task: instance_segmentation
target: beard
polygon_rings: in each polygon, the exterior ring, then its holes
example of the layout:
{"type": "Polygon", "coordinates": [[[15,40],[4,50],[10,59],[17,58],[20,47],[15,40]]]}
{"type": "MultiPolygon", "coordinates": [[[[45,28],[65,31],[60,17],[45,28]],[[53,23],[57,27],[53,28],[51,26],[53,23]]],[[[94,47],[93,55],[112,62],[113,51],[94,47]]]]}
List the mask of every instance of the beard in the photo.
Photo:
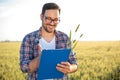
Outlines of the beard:
{"type": "Polygon", "coordinates": [[[43,25],[44,30],[49,33],[53,33],[55,30],[56,25],[52,25],[48,24],[45,26],[43,25]],[[53,28],[48,27],[51,26],[53,28]]]}

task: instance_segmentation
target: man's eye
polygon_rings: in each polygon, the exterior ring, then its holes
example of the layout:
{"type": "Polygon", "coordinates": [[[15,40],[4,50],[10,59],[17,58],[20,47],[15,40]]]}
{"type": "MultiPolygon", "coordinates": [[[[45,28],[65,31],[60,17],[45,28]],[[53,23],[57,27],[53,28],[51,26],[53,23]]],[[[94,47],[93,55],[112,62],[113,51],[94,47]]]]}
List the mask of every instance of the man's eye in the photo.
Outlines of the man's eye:
{"type": "Polygon", "coordinates": [[[50,19],[52,18],[48,17],[45,19],[52,20],[50,19]]]}
{"type": "Polygon", "coordinates": [[[54,21],[58,21],[58,18],[55,18],[54,21]]]}

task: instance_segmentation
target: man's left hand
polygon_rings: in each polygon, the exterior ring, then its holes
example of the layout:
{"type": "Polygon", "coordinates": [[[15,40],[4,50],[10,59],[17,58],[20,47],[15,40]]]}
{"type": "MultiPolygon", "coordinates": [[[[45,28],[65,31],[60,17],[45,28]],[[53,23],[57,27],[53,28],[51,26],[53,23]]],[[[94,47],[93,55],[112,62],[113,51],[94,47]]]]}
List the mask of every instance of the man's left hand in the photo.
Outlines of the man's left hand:
{"type": "Polygon", "coordinates": [[[65,74],[72,73],[70,72],[75,72],[77,69],[77,65],[73,64],[71,64],[68,62],[62,62],[59,64],[57,64],[56,69],[59,71],[64,73],[65,74]]]}

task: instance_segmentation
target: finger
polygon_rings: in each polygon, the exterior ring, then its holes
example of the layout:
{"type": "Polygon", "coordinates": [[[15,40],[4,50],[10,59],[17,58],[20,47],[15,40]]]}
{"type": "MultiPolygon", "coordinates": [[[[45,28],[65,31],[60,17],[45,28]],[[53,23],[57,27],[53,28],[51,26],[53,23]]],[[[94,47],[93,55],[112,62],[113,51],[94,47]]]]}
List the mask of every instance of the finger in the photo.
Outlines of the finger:
{"type": "Polygon", "coordinates": [[[68,72],[71,70],[71,64],[68,62],[61,62],[61,64],[59,64],[59,66],[65,69],[66,69],[67,73],[68,72]]]}
{"type": "Polygon", "coordinates": [[[38,43],[38,50],[40,50],[41,52],[42,49],[40,45],[38,43]]]}
{"type": "Polygon", "coordinates": [[[65,74],[67,74],[67,70],[63,68],[57,66],[56,69],[61,72],[65,74]]]}
{"type": "Polygon", "coordinates": [[[59,68],[63,68],[61,69],[66,72],[67,71],[69,70],[69,66],[61,64],[57,64],[58,69],[59,68]]]}
{"type": "Polygon", "coordinates": [[[37,44],[38,50],[39,55],[42,51],[42,49],[40,45],[39,44],[38,45],[37,44]]]}
{"type": "Polygon", "coordinates": [[[68,62],[61,62],[62,65],[68,65],[69,67],[70,63],[68,62]]]}
{"type": "Polygon", "coordinates": [[[67,66],[62,64],[57,64],[57,67],[65,68],[67,66]]]}

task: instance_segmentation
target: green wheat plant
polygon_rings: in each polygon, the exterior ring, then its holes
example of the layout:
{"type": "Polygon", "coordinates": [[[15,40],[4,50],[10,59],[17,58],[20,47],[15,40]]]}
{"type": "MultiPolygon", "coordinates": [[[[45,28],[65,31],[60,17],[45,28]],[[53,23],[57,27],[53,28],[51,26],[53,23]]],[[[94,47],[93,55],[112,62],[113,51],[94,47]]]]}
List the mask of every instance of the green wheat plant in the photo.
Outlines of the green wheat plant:
{"type": "Polygon", "coordinates": [[[72,45],[72,50],[74,50],[74,49],[76,46],[80,38],[83,36],[83,34],[80,34],[77,38],[75,38],[78,31],[79,30],[80,24],[78,24],[75,30],[74,33],[72,31],[71,29],[69,34],[69,41],[68,42],[70,44],[70,41],[72,45]],[[74,38],[73,38],[74,37],[74,38]],[[78,39],[77,39],[78,38],[78,39]]]}

